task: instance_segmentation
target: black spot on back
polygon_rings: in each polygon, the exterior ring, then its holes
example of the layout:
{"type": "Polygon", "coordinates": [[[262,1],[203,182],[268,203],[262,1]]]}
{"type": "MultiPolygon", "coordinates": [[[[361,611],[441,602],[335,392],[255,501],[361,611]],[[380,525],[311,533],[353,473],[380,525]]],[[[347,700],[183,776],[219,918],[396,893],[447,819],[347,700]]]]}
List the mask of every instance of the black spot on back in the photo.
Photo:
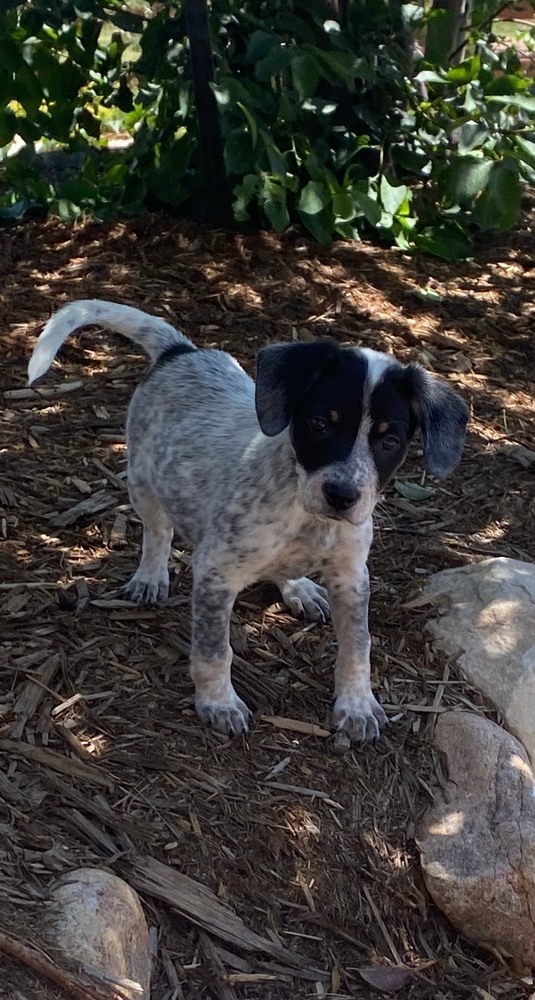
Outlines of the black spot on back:
{"type": "Polygon", "coordinates": [[[194,352],[198,349],[195,346],[187,342],[183,342],[172,346],[162,353],[154,364],[153,369],[163,367],[182,355],[194,352]]]}
{"type": "Polygon", "coordinates": [[[150,368],[143,379],[143,383],[147,382],[152,376],[156,372],[166,367],[180,357],[193,352],[198,351],[196,347],[186,341],[172,346],[163,352],[150,368]]]}

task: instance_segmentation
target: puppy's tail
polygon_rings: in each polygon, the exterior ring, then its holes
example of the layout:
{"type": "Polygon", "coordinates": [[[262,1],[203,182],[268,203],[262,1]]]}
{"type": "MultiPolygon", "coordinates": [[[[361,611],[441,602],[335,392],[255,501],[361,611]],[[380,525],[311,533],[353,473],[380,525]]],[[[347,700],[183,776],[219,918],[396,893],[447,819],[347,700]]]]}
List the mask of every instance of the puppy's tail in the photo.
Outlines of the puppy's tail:
{"type": "Polygon", "coordinates": [[[76,301],[65,306],[50,317],[38,339],[28,366],[28,384],[31,384],[48,370],[57,352],[69,335],[77,329],[88,325],[97,324],[119,332],[143,348],[154,363],[164,351],[178,345],[191,343],[186,337],[165,321],[132,307],[97,299],[76,301]]]}

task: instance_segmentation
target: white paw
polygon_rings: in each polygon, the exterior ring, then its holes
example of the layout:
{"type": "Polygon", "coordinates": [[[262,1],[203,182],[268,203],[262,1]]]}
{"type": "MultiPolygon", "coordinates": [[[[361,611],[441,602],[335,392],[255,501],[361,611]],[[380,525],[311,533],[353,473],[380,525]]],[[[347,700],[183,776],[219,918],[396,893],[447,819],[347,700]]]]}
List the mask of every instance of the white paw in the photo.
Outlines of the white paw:
{"type": "Polygon", "coordinates": [[[333,711],[333,725],[340,731],[346,732],[353,741],[377,740],[380,735],[380,727],[386,725],[388,721],[383,709],[370,690],[366,695],[358,696],[340,696],[336,699],[333,711]]]}
{"type": "Polygon", "coordinates": [[[330,620],[331,615],[328,595],[326,589],[305,577],[295,580],[288,580],[281,588],[282,598],[296,618],[306,618],[312,621],[323,623],[330,620]]]}
{"type": "Polygon", "coordinates": [[[169,575],[167,571],[157,576],[152,576],[142,573],[138,570],[132,578],[125,586],[124,590],[127,598],[132,601],[139,604],[153,604],[168,597],[169,591],[169,575]]]}
{"type": "Polygon", "coordinates": [[[238,734],[247,733],[252,716],[251,712],[245,703],[232,690],[228,697],[223,700],[211,700],[200,695],[196,695],[195,706],[197,713],[202,720],[209,723],[219,730],[232,734],[238,734]]]}

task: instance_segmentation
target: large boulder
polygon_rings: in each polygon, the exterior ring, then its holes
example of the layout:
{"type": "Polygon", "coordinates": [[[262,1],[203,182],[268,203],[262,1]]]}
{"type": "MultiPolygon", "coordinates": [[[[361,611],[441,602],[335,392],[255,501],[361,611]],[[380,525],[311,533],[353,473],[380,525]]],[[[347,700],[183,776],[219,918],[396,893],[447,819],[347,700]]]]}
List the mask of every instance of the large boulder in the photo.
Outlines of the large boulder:
{"type": "Polygon", "coordinates": [[[418,844],[426,886],[435,902],[459,931],[478,944],[495,946],[503,955],[513,956],[529,967],[535,966],[535,785],[528,759],[520,743],[507,732],[480,715],[462,712],[448,712],[440,717],[435,731],[436,745],[446,755],[448,778],[447,787],[438,791],[436,801],[426,814],[418,834],[418,844]]]}
{"type": "Polygon", "coordinates": [[[427,624],[438,646],[449,655],[458,657],[457,663],[467,680],[493,701],[503,715],[506,725],[523,744],[531,760],[535,764],[535,565],[510,558],[494,558],[469,566],[443,571],[430,578],[424,589],[424,598],[438,606],[439,615],[427,624]]]}
{"type": "Polygon", "coordinates": [[[64,875],[52,892],[46,922],[47,936],[61,953],[83,971],[85,969],[98,980],[99,974],[104,982],[123,982],[122,989],[124,996],[133,1000],[150,1000],[151,956],[149,934],[140,901],[134,890],[121,879],[112,874],[98,868],[82,868],[64,875]]]}

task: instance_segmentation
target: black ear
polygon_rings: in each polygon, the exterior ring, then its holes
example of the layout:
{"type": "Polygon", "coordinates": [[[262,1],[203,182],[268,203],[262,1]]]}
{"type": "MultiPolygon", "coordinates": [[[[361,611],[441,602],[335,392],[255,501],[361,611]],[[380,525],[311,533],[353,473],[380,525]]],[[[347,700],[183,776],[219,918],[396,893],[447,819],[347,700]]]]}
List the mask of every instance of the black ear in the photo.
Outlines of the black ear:
{"type": "Polygon", "coordinates": [[[454,470],[460,460],[464,444],[465,430],[469,415],[468,407],[459,395],[447,385],[430,375],[417,364],[409,364],[406,369],[410,374],[413,391],[413,403],[419,422],[424,441],[424,456],[426,468],[438,478],[444,478],[454,470]]]}
{"type": "Polygon", "coordinates": [[[258,420],[262,431],[268,436],[274,436],[282,432],[289,424],[296,406],[303,393],[309,388],[327,366],[339,359],[342,350],[335,342],[319,341],[312,343],[293,343],[265,347],[259,353],[257,361],[257,374],[255,403],[258,420]]]}

